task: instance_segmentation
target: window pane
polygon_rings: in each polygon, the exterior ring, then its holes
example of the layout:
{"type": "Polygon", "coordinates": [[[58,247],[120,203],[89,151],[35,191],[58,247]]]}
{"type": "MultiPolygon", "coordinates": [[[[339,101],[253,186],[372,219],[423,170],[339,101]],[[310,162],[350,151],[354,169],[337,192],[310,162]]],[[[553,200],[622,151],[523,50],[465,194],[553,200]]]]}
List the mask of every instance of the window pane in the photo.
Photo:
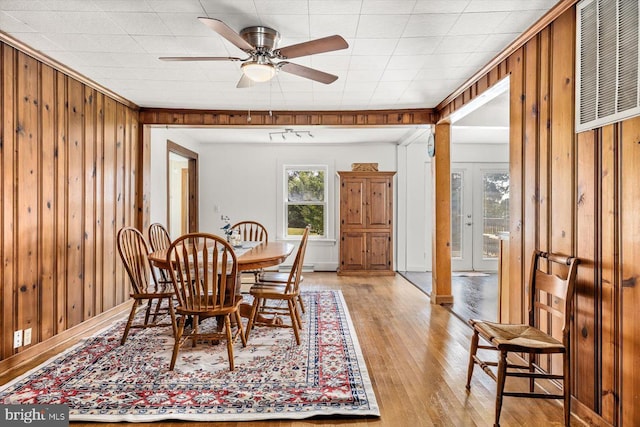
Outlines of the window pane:
{"type": "Polygon", "coordinates": [[[310,205],[312,204],[298,205],[291,204],[287,206],[287,217],[288,221],[287,226],[287,235],[301,235],[307,224],[311,225],[310,231],[309,235],[324,236],[324,205],[310,205]]]}
{"type": "Polygon", "coordinates": [[[485,172],[483,178],[484,189],[483,206],[483,258],[490,259],[498,257],[498,249],[499,243],[497,239],[490,238],[490,236],[498,236],[500,233],[509,231],[509,172],[485,172]]]}
{"type": "Polygon", "coordinates": [[[463,203],[462,197],[463,195],[463,187],[462,180],[463,176],[461,172],[453,172],[451,175],[451,231],[452,235],[451,240],[451,254],[452,258],[462,258],[462,241],[463,233],[462,229],[463,203]]]}
{"type": "Polygon", "coordinates": [[[288,202],[320,202],[324,201],[324,194],[325,174],[324,170],[288,170],[288,202]]]}

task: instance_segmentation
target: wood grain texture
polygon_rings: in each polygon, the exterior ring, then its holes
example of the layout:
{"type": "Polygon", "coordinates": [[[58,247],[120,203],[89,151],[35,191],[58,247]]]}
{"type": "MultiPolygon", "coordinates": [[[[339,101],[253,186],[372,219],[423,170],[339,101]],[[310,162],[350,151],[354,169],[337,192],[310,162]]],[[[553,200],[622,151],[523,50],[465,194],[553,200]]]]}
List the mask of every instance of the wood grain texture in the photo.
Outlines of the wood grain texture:
{"type": "MultiPolygon", "coordinates": [[[[638,173],[632,166],[640,161],[635,153],[640,138],[635,120],[628,120],[578,135],[574,134],[575,106],[574,84],[575,44],[575,6],[566,9],[528,41],[474,81],[476,89],[470,92],[462,87],[458,96],[439,106],[441,120],[474,99],[473,93],[479,94],[497,82],[506,69],[511,81],[510,143],[511,161],[511,240],[518,239],[509,267],[525,272],[511,272],[509,294],[520,291],[519,283],[512,283],[529,270],[529,261],[520,257],[532,248],[580,256],[584,262],[580,265],[574,317],[573,367],[575,406],[582,416],[596,424],[629,425],[640,424],[639,406],[634,399],[640,387],[640,375],[636,375],[631,353],[638,354],[637,345],[640,340],[632,307],[639,305],[636,293],[637,260],[640,249],[640,230],[637,225],[638,173]]],[[[554,359],[540,362],[549,369],[557,370],[559,361],[554,359]]],[[[514,321],[526,307],[515,308],[510,313],[514,321]]],[[[559,327],[549,322],[549,331],[557,336],[559,327]]],[[[521,299],[513,297],[508,300],[517,305],[521,299]]]]}
{"type": "Polygon", "coordinates": [[[137,112],[113,100],[109,101],[112,113],[106,123],[102,109],[105,97],[94,89],[7,45],[0,43],[0,94],[2,199],[0,213],[2,224],[0,236],[3,265],[0,275],[0,319],[2,330],[0,345],[0,360],[7,360],[41,343],[53,340],[60,334],[127,300],[128,283],[123,280],[122,266],[116,262],[114,247],[115,225],[135,219],[135,164],[137,149],[137,112]],[[32,344],[13,349],[13,331],[31,329],[32,344]],[[115,178],[119,174],[122,178],[120,205],[116,211],[115,178]],[[113,182],[113,197],[104,199],[105,182],[113,182]],[[129,153],[116,158],[116,134],[119,130],[122,153],[129,153]],[[104,275],[103,258],[104,254],[111,255],[111,261],[107,266],[109,273],[104,275]],[[110,229],[102,229],[104,212],[109,212],[110,229]],[[114,153],[105,163],[103,153],[114,153]],[[110,295],[105,306],[102,296],[110,295]],[[112,134],[113,138],[105,138],[104,134],[112,134]]]}

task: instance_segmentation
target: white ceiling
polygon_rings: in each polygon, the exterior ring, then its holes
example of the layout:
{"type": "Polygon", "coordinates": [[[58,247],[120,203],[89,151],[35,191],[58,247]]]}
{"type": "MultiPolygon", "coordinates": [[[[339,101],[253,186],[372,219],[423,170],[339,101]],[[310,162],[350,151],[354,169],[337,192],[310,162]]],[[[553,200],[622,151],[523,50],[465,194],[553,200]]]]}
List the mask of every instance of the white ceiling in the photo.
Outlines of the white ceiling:
{"type": "Polygon", "coordinates": [[[451,93],[554,5],[557,0],[0,0],[0,29],[21,41],[140,106],[170,108],[271,110],[334,110],[424,108],[434,107],[451,93]],[[281,47],[333,34],[342,35],[349,44],[349,49],[295,59],[290,61],[338,75],[336,83],[326,85],[281,72],[272,82],[245,89],[235,89],[241,73],[237,62],[166,62],[158,60],[159,56],[203,55],[210,56],[244,56],[241,51],[197,20],[199,16],[218,18],[237,31],[247,26],[264,25],[277,29],[282,35],[281,47]]]}

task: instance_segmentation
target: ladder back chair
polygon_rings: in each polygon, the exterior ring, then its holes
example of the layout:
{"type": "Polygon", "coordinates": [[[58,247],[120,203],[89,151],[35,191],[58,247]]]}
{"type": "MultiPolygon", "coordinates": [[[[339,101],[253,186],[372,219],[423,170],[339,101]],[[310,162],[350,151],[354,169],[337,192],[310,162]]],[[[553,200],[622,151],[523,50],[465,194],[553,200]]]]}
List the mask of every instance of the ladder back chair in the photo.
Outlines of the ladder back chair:
{"type": "Polygon", "coordinates": [[[179,238],[171,244],[167,253],[167,263],[170,267],[169,271],[176,293],[178,304],[176,311],[179,316],[170,370],[174,369],[180,347],[190,338],[194,347],[198,340],[212,341],[226,340],[230,371],[234,370],[233,344],[237,336],[241,337],[243,346],[246,346],[239,309],[243,297],[237,293],[238,279],[238,265],[236,255],[230,244],[222,237],[206,233],[190,233],[179,238]],[[216,325],[201,323],[202,320],[216,317],[216,325]],[[235,317],[236,334],[232,334],[231,316],[235,317]],[[191,318],[191,327],[186,327],[186,318],[191,318]]]}
{"type": "MultiPolygon", "coordinates": [[[[268,233],[265,227],[261,223],[254,221],[241,221],[231,226],[230,231],[238,231],[242,241],[253,242],[259,242],[268,243],[268,233]]],[[[259,274],[263,273],[261,269],[257,270],[249,270],[241,272],[244,274],[249,274],[253,275],[253,283],[257,283],[259,274]]]]}
{"type": "Polygon", "coordinates": [[[507,324],[472,319],[468,322],[473,327],[466,387],[469,391],[474,367],[477,363],[496,382],[495,421],[494,426],[498,427],[504,396],[564,400],[564,424],[570,426],[571,381],[570,370],[570,323],[577,268],[579,262],[577,258],[544,252],[534,251],[530,274],[528,323],[520,324],[507,324]],[[547,373],[538,364],[540,355],[561,354],[563,358],[562,374],[547,373]],[[562,380],[563,394],[534,392],[535,379],[562,380]],[[504,391],[506,377],[529,378],[529,392],[504,391]],[[498,362],[481,360],[477,354],[477,349],[498,351],[499,355],[498,362]],[[520,353],[528,356],[528,364],[512,363],[507,360],[508,353],[520,353]],[[562,337],[558,339],[552,336],[550,331],[553,325],[553,318],[560,322],[562,337]],[[547,272],[541,270],[542,261],[546,261],[547,272]],[[541,318],[545,319],[545,331],[541,330],[541,318]],[[479,345],[480,336],[489,345],[479,345]],[[564,272],[563,278],[556,274],[560,271],[564,272]],[[497,373],[493,372],[492,367],[497,368],[497,373]]]}
{"type": "Polygon", "coordinates": [[[300,332],[302,321],[301,315],[296,302],[300,297],[299,287],[302,268],[304,260],[310,227],[308,225],[304,230],[287,283],[279,285],[257,283],[251,287],[250,292],[254,299],[252,305],[246,330],[246,339],[248,340],[251,330],[255,325],[286,328],[293,329],[296,342],[300,346],[300,332]],[[289,324],[279,320],[281,316],[289,317],[289,324]]]}
{"type": "Polygon", "coordinates": [[[149,249],[144,236],[136,229],[132,227],[124,227],[117,232],[117,249],[130,280],[132,291],[129,296],[134,300],[121,342],[123,346],[131,328],[144,328],[158,326],[172,326],[174,335],[176,337],[176,319],[172,299],[175,291],[170,283],[158,281],[155,272],[148,259],[149,249]],[[143,324],[133,324],[139,305],[144,301],[148,302],[143,324]],[[170,313],[171,323],[155,323],[160,313],[170,313]],[[157,304],[150,323],[153,302],[157,304]],[[161,307],[164,300],[168,303],[166,309],[161,307]]]}
{"type": "MultiPolygon", "coordinates": [[[[171,244],[171,239],[169,234],[166,228],[160,223],[152,223],[148,228],[148,237],[152,253],[159,250],[164,250],[168,249],[171,244]]],[[[163,269],[158,269],[160,276],[161,281],[169,283],[171,282],[166,271],[163,269]]]]}

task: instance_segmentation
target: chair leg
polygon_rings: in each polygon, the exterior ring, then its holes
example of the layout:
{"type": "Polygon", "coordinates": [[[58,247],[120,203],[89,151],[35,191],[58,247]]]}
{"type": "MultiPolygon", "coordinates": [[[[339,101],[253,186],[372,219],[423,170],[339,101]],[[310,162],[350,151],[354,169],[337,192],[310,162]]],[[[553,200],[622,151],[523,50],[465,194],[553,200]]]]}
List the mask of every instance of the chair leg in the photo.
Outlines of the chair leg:
{"type": "MultiPolygon", "coordinates": [[[[529,353],[529,364],[528,362],[529,368],[529,372],[533,374],[535,370],[534,366],[534,362],[535,354],[533,353],[529,353]]],[[[532,376],[529,380],[529,390],[532,394],[534,392],[535,384],[535,380],[532,376]]]]}
{"type": "Polygon", "coordinates": [[[242,324],[242,319],[238,310],[235,311],[235,315],[236,323],[238,328],[238,332],[237,332],[240,336],[242,343],[243,347],[246,347],[246,339],[242,324]]]}
{"type": "Polygon", "coordinates": [[[174,369],[177,358],[178,352],[180,347],[182,336],[184,331],[185,317],[181,316],[178,322],[177,332],[174,339],[174,345],[172,357],[169,370],[171,371],[174,369]]]}
{"type": "Polygon", "coordinates": [[[172,299],[168,297],[169,306],[168,308],[171,319],[172,327],[173,334],[174,338],[177,337],[177,322],[175,312],[175,310],[172,303],[172,299]]]}
{"type": "Polygon", "coordinates": [[[248,342],[249,336],[253,326],[254,320],[257,315],[258,304],[260,303],[259,298],[255,297],[253,302],[251,312],[248,319],[248,322],[245,333],[245,342],[248,342]]]}
{"type": "Polygon", "coordinates": [[[224,320],[227,340],[227,348],[229,361],[230,371],[233,371],[235,367],[234,365],[233,344],[233,340],[231,326],[230,315],[228,314],[224,316],[224,320]]]}
{"type": "Polygon", "coordinates": [[[507,363],[507,351],[500,351],[500,357],[498,363],[497,381],[496,394],[495,417],[494,427],[499,427],[499,422],[501,411],[503,396],[504,389],[506,377],[507,363]]]}
{"type": "Polygon", "coordinates": [[[565,426],[568,427],[570,426],[571,412],[571,387],[570,356],[569,349],[563,354],[563,377],[564,411],[564,418],[565,426]]]}
{"type": "Polygon", "coordinates": [[[470,384],[475,364],[474,356],[476,355],[479,341],[479,336],[478,332],[474,330],[474,334],[471,338],[470,352],[468,368],[467,377],[466,389],[470,391],[470,384]]]}
{"type": "Polygon", "coordinates": [[[121,341],[121,346],[125,343],[136,313],[137,308],[139,304],[139,300],[135,299],[134,300],[131,310],[121,341]]]}
{"type": "Polygon", "coordinates": [[[295,337],[297,345],[300,345],[300,339],[298,319],[295,306],[296,302],[291,299],[287,300],[291,322],[295,337]]]}
{"type": "Polygon", "coordinates": [[[306,312],[302,296],[300,295],[298,295],[298,301],[300,308],[300,309],[302,313],[306,313],[306,312]]]}

